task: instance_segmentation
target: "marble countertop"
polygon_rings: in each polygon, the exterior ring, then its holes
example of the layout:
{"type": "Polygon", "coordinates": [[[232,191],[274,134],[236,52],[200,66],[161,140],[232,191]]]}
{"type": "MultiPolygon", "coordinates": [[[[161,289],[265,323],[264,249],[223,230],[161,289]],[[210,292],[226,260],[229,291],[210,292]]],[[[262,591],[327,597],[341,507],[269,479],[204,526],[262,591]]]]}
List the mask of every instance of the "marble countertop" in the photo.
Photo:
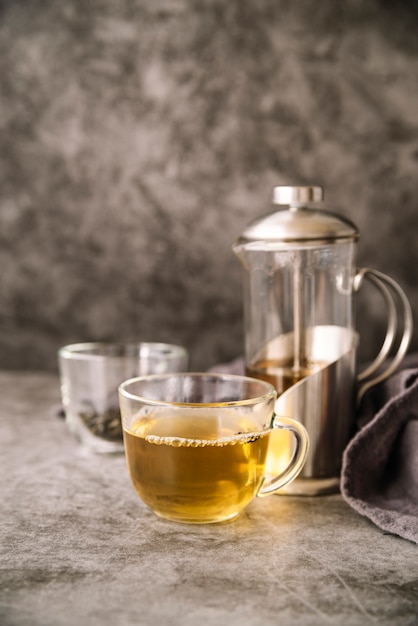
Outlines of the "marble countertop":
{"type": "Polygon", "coordinates": [[[201,526],[181,525],[159,519],[142,504],[131,487],[123,456],[90,456],[83,452],[55,411],[59,401],[58,378],[48,374],[2,372],[0,376],[0,445],[1,449],[0,514],[0,622],[2,626],[143,625],[154,624],[191,626],[199,623],[209,626],[327,625],[360,626],[364,624],[410,625],[418,623],[418,554],[416,545],[386,534],[351,509],[339,495],[313,498],[274,496],[255,500],[237,520],[228,524],[201,526]]]}

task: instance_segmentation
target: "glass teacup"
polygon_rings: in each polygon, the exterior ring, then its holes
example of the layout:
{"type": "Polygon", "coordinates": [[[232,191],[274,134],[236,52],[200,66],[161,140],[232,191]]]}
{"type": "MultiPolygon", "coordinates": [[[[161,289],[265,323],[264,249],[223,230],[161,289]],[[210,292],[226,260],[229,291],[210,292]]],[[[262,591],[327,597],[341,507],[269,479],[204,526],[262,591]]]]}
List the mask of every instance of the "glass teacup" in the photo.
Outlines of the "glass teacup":
{"type": "Polygon", "coordinates": [[[62,400],[68,426],[87,450],[98,453],[115,453],[124,451],[121,421],[118,398],[118,387],[122,381],[135,376],[186,371],[188,363],[188,352],[181,346],[156,342],[135,342],[121,343],[97,342],[95,343],[80,343],[63,346],[59,351],[59,363],[62,400]]]}
{"type": "Polygon", "coordinates": [[[274,414],[275,390],[269,383],[243,376],[207,373],[182,373],[139,377],[125,381],[119,388],[119,394],[126,459],[131,480],[138,495],[157,515],[174,521],[192,523],[212,523],[233,519],[257,496],[264,496],[275,492],[296,477],[302,468],[306,458],[308,446],[308,436],[304,427],[293,419],[279,417],[274,414]],[[285,429],[293,434],[295,442],[294,453],[287,467],[278,476],[268,477],[264,474],[270,436],[273,429],[285,429]]]}

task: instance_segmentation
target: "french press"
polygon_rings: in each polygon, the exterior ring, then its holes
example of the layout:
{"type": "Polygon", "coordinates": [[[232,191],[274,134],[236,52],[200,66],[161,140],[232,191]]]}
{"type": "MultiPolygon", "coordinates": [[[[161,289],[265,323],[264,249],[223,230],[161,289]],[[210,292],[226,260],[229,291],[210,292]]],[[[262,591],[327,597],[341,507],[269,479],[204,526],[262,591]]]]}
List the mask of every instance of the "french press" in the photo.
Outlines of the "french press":
{"type": "MultiPolygon", "coordinates": [[[[244,309],[246,374],[274,384],[278,394],[275,411],[278,415],[293,417],[304,425],[310,436],[310,449],[306,463],[298,478],[281,492],[299,495],[316,495],[338,491],[343,451],[353,432],[355,407],[366,391],[392,374],[406,354],[411,338],[413,325],[411,309],[406,295],[393,278],[371,268],[356,269],[355,262],[358,229],[351,221],[318,207],[323,200],[323,187],[279,186],[274,188],[273,202],[279,209],[251,223],[234,244],[233,250],[244,266],[244,309]],[[387,332],[379,353],[369,367],[358,374],[356,354],[359,338],[355,326],[353,297],[359,290],[365,278],[380,291],[388,310],[387,332]]],[[[268,472],[276,475],[292,455],[291,442],[282,438],[273,440],[269,451],[268,472]]]]}

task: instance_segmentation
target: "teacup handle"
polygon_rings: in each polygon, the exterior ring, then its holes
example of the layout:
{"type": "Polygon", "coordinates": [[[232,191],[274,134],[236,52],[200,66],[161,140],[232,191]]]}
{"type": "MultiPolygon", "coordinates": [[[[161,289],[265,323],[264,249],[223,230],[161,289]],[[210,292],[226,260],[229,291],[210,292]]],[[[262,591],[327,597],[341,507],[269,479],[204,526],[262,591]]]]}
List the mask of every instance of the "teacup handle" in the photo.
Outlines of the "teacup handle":
{"type": "Polygon", "coordinates": [[[407,296],[397,282],[382,272],[369,268],[361,268],[355,276],[353,286],[355,293],[360,290],[364,277],[373,283],[382,294],[386,302],[388,310],[388,322],[386,335],[380,350],[374,361],[356,377],[358,382],[365,381],[359,388],[357,395],[358,404],[367,390],[389,377],[397,368],[405,356],[411,341],[413,329],[413,320],[412,311],[407,296]],[[377,371],[389,354],[395,340],[398,328],[398,311],[402,318],[403,332],[397,351],[384,370],[374,377],[366,381],[369,377],[377,371]]]}
{"type": "Polygon", "coordinates": [[[260,497],[272,494],[293,480],[299,474],[303,467],[307,456],[309,445],[309,439],[308,434],[304,426],[300,423],[290,418],[284,417],[279,417],[274,414],[271,425],[273,429],[283,429],[291,432],[295,438],[296,446],[292,457],[286,469],[279,475],[269,480],[265,478],[261,485],[259,490],[256,495],[260,497]]]}

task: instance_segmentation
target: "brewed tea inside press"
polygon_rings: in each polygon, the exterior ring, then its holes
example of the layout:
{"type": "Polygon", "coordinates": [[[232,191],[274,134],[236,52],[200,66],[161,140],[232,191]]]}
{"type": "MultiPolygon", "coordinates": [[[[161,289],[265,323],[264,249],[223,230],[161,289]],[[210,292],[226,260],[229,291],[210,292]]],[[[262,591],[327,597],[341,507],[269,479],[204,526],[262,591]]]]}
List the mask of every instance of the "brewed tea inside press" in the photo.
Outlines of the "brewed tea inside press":
{"type": "MultiPolygon", "coordinates": [[[[247,227],[232,248],[244,267],[244,309],[246,374],[274,384],[278,393],[275,409],[277,415],[293,417],[305,426],[310,436],[310,449],[307,461],[299,477],[281,492],[301,495],[315,495],[338,491],[343,451],[352,433],[356,404],[368,389],[385,379],[397,368],[407,351],[411,339],[413,323],[410,305],[401,287],[389,276],[370,268],[356,269],[355,260],[359,231],[351,221],[317,207],[324,200],[322,187],[280,186],[274,188],[273,202],[279,209],[256,220],[247,227]],[[359,341],[354,318],[354,298],[366,278],[381,292],[388,311],[387,332],[380,351],[371,365],[359,374],[356,370],[356,353],[359,341]]],[[[275,475],[292,454],[291,442],[283,442],[283,434],[278,433],[282,440],[273,442],[270,450],[267,471],[275,475]]]]}

